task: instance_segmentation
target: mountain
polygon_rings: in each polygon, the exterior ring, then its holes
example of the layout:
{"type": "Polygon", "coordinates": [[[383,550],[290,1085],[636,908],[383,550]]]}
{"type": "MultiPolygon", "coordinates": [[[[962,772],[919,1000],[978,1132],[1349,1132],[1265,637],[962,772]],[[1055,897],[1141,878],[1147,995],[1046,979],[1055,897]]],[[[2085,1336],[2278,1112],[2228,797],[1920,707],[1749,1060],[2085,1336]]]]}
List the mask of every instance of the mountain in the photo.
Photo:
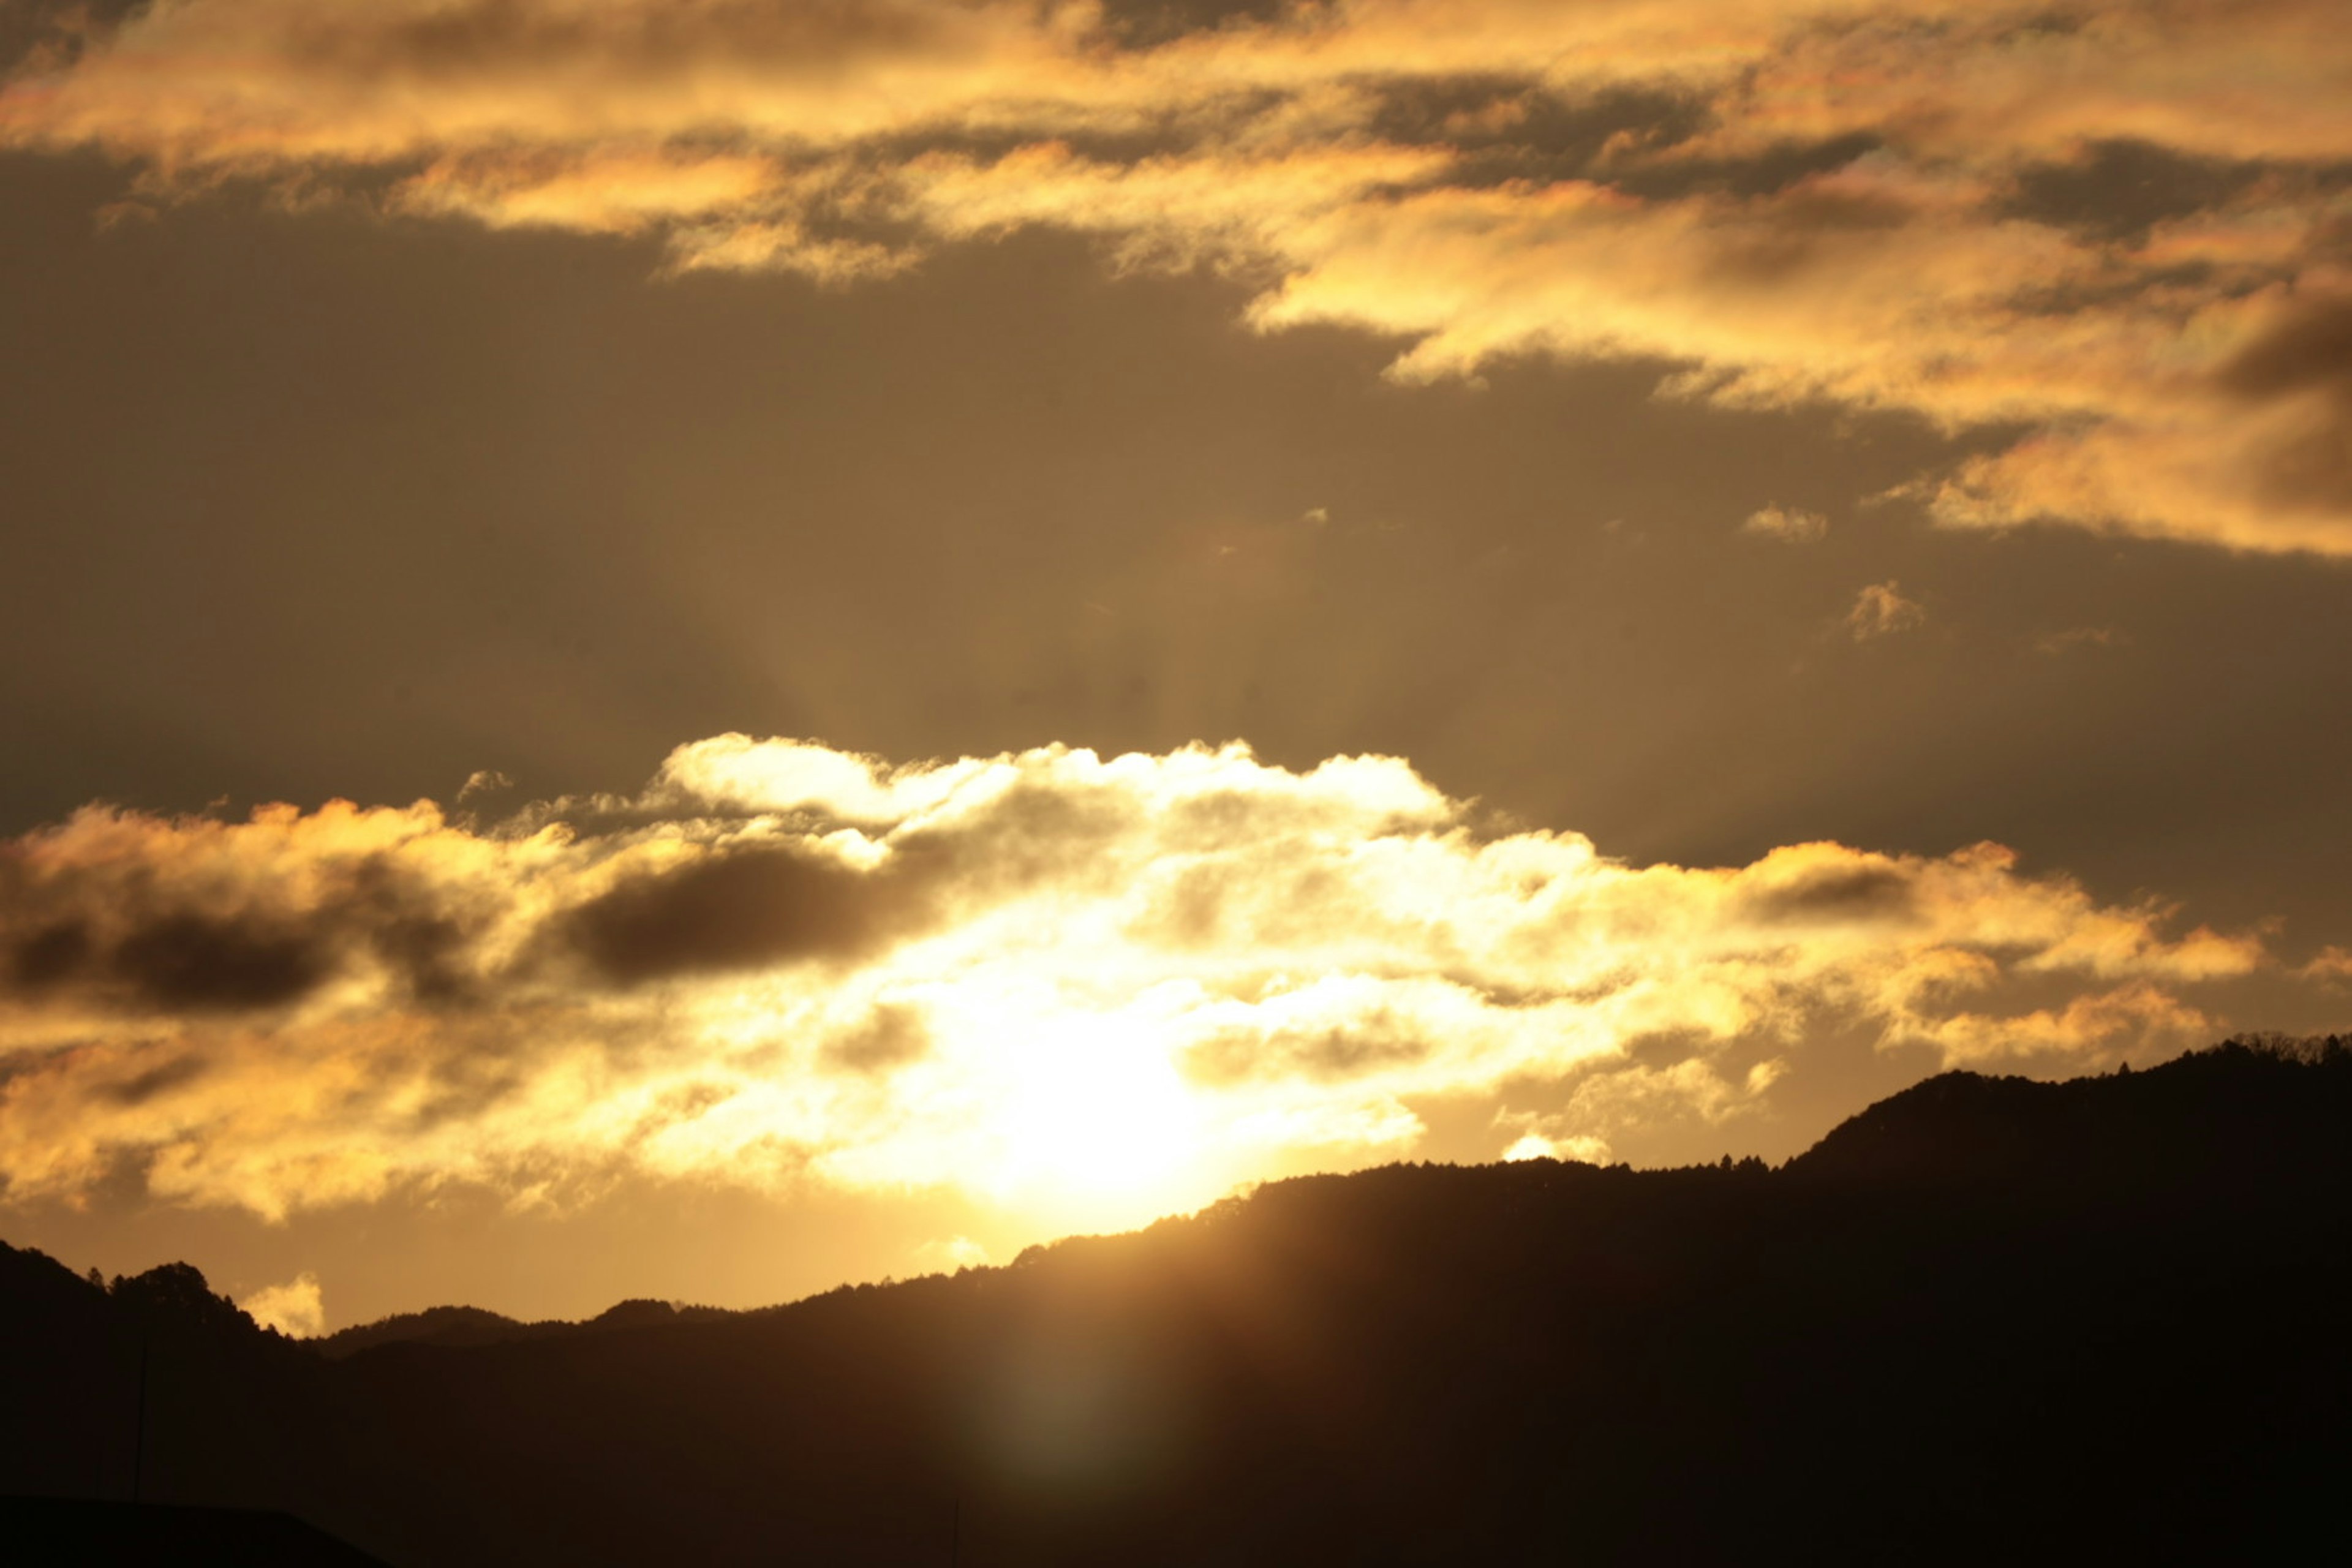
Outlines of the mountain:
{"type": "Polygon", "coordinates": [[[1650,1173],[1540,1161],[1486,1167],[1407,1166],[1282,1182],[1138,1233],[1034,1247],[1014,1263],[730,1314],[633,1302],[589,1325],[528,1325],[455,1308],[303,1344],[258,1330],[180,1265],[101,1289],[36,1254],[0,1249],[0,1491],[119,1496],[127,1483],[139,1346],[148,1361],[147,1497],[290,1510],[393,1563],[1241,1563],[2263,1557],[2335,1532],[2352,1392],[2352,1048],[2333,1041],[2233,1043],[2145,1071],[2056,1084],[1948,1073],[1875,1105],[1777,1171],[1754,1161],[1650,1173]]]}
{"type": "Polygon", "coordinates": [[[371,1323],[350,1327],[311,1342],[318,1352],[331,1359],[341,1359],[375,1346],[398,1342],[425,1343],[457,1347],[487,1345],[562,1331],[569,1324],[549,1321],[525,1322],[486,1310],[466,1306],[437,1306],[416,1312],[397,1314],[371,1323]]]}

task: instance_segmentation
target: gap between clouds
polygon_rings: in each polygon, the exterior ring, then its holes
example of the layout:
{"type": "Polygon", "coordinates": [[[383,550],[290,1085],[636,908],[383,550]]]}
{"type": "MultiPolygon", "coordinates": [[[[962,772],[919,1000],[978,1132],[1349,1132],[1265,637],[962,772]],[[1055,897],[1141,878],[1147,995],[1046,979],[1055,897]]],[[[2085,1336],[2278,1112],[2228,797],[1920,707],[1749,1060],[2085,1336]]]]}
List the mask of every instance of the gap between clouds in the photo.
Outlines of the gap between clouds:
{"type": "Polygon", "coordinates": [[[1986,843],[1930,858],[1807,843],[1729,868],[1623,865],[1575,833],[1502,830],[1393,757],[1343,757],[1293,773],[1234,745],[1108,758],[1069,748],[900,766],[801,742],[725,736],[680,747],[639,795],[557,799],[491,823],[436,807],[267,806],[236,822],[92,808],[0,846],[0,1174],[9,1199],[78,1198],[132,1173],[159,1199],[284,1214],[452,1182],[489,1184],[520,1205],[570,1202],[625,1176],[891,1191],[947,1188],[1012,1205],[1080,1186],[1162,1210],[1300,1160],[1343,1163],[1412,1151],[1435,1102],[1493,1103],[1496,1147],[1593,1149],[1650,1119],[1719,1120],[1763,1106],[1782,1070],[1839,1028],[1965,1065],[2076,1069],[2187,1044],[2216,1028],[2195,988],[2273,964],[2257,938],[2173,930],[2167,909],[2103,904],[2064,877],[2021,874],[2011,851],[1986,843]]]}

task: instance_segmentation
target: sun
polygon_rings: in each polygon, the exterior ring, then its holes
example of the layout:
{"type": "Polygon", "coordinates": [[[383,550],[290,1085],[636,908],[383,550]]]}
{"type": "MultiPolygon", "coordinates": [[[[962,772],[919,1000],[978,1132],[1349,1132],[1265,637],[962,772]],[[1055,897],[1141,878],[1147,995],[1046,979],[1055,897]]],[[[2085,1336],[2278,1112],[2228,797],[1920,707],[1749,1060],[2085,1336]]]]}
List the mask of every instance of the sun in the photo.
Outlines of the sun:
{"type": "Polygon", "coordinates": [[[1164,1032],[1145,1020],[1118,1014],[1040,1016],[1033,1013],[1013,1023],[990,1054],[995,1064],[986,1111],[992,1168],[980,1174],[982,1183],[1011,1205],[1070,1224],[1126,1224],[1150,1218],[1181,1205],[1208,1181],[1213,1131],[1206,1104],[1176,1068],[1164,1032]]]}
{"type": "Polygon", "coordinates": [[[1018,1093],[1004,1109],[1010,1171],[1016,1176],[1081,1185],[1110,1193],[1137,1194],[1174,1178],[1198,1152],[1200,1120],[1193,1095],[1163,1054],[1145,1041],[1111,1039],[1062,1044],[1032,1055],[1018,1093]]]}

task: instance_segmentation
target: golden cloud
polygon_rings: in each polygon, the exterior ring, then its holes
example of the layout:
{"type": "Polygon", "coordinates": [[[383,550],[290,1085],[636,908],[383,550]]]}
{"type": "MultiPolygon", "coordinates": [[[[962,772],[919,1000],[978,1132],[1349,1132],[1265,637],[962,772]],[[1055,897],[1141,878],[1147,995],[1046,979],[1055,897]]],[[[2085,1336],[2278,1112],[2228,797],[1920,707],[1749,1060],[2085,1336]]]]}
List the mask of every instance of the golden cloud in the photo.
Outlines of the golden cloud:
{"type": "Polygon", "coordinates": [[[1925,607],[1901,595],[1899,584],[1891,580],[1884,584],[1871,584],[1861,590],[1844,622],[1856,641],[1864,641],[1917,628],[1927,621],[1925,607]]]}
{"type": "Polygon", "coordinates": [[[1264,764],[1241,745],[1112,757],[1063,748],[899,767],[808,742],[727,736],[681,747],[639,795],[554,800],[487,825],[435,807],[261,809],[241,823],[92,809],[0,846],[0,1174],[11,1197],[74,1196],[131,1169],[160,1197],[271,1215],[449,1181],[488,1184],[523,1204],[562,1200],[623,1176],[878,1189],[947,1187],[1014,1205],[1082,1190],[1141,1206],[1204,1198],[1293,1157],[1354,1159],[1412,1147],[1428,1105],[1551,1085],[1558,1109],[1497,1122],[1496,1147],[1586,1149],[1669,1111],[1716,1121],[1758,1104],[1825,1027],[1857,1028],[1958,1061],[2094,1062],[2184,1042],[2210,1022],[2179,993],[2270,963],[2255,939],[2167,931],[2168,910],[2102,905],[2065,878],[2025,876],[1997,845],[1927,858],[1802,844],[1738,868],[1628,867],[1573,833],[1481,831],[1475,813],[1391,757],[1337,758],[1303,773],[1264,764]]]}
{"type": "Polygon", "coordinates": [[[316,1275],[306,1271],[292,1280],[261,1289],[239,1300],[238,1306],[262,1326],[294,1338],[313,1338],[324,1333],[325,1317],[321,1288],[316,1275]]]}
{"type": "Polygon", "coordinates": [[[1792,508],[1785,509],[1775,504],[1759,509],[1744,520],[1739,528],[1743,532],[1791,543],[1813,543],[1826,537],[1829,524],[1826,518],[1818,513],[1792,508]]]}
{"type": "Polygon", "coordinates": [[[667,237],[674,268],[785,268],[839,284],[904,269],[933,247],[1034,225],[1101,235],[1126,265],[1221,265],[1271,282],[1248,312],[1260,330],[1330,321],[1405,336],[1398,377],[1461,376],[1499,355],[1630,356],[1680,363],[1680,394],[1758,405],[1816,400],[1919,412],[1948,427],[2026,426],[2028,438],[1916,488],[1947,525],[2000,528],[2042,520],[2268,550],[2352,553],[2352,389],[2334,344],[2352,307],[2351,41],[2324,0],[1371,0],[1178,11],[1088,0],[396,0],[323,10],[302,0],[184,0],[142,11],[114,32],[37,49],[0,90],[0,146],[100,149],[144,163],[161,191],[239,175],[348,194],[413,216],[667,237]]]}

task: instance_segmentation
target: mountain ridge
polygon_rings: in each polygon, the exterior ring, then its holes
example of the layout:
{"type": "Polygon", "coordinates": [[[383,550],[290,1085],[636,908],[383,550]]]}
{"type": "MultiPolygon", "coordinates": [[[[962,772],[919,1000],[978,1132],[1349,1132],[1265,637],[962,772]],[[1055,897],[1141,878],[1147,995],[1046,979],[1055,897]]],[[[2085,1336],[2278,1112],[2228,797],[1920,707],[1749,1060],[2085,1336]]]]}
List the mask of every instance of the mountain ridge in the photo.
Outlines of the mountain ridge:
{"type": "Polygon", "coordinates": [[[182,1264],[100,1289],[38,1255],[0,1250],[0,1358],[27,1394],[1,1421],[0,1489],[71,1495],[121,1483],[121,1427],[90,1413],[126,1407],[125,1356],[142,1335],[170,1386],[146,1458],[151,1483],[176,1500],[290,1508],[392,1563],[701,1561],[889,1563],[942,1562],[951,1530],[963,1563],[1444,1561],[1493,1554],[1631,1563],[1779,1553],[1956,1560],[2015,1550],[2021,1529],[2083,1553],[2231,1549],[2312,1521],[2347,1452],[2345,1313],[2352,1304],[2352,1050],[2337,1037],[2300,1046],[2239,1040],[2144,1071],[2053,1084],[1948,1073],[1871,1107],[1777,1170],[1754,1160],[1652,1172],[1540,1160],[1495,1166],[1402,1165],[1284,1181],[1129,1234],[1063,1239],[999,1268],[839,1289],[747,1313],[627,1303],[584,1323],[526,1325],[458,1308],[342,1353],[257,1329],[182,1264]]]}

